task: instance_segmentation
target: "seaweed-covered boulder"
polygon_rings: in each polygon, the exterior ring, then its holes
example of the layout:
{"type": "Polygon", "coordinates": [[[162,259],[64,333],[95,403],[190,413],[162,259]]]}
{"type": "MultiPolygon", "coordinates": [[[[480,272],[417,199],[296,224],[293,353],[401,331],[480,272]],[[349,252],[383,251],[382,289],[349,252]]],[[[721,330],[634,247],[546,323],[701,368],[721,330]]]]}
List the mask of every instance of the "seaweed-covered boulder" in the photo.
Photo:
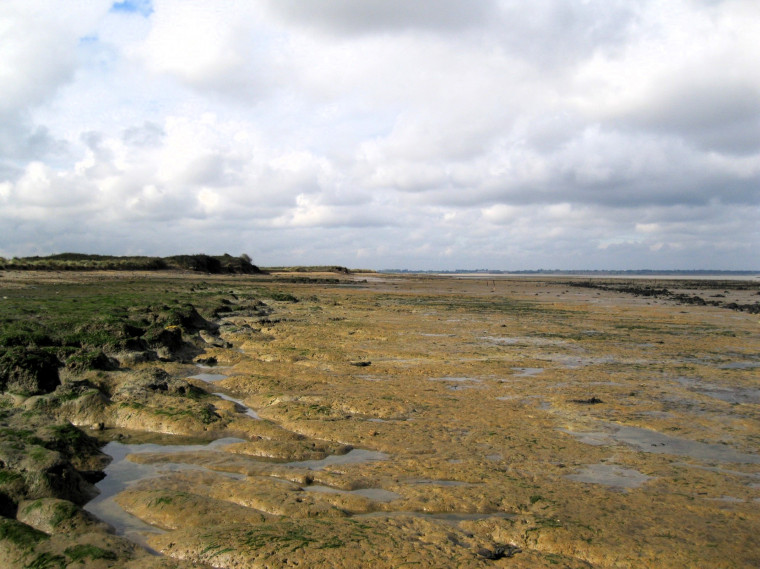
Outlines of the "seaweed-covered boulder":
{"type": "Polygon", "coordinates": [[[206,392],[183,379],[172,377],[161,369],[153,368],[136,372],[123,374],[111,396],[111,413],[105,422],[106,426],[170,434],[194,434],[214,428],[221,428],[224,424],[214,405],[209,399],[206,392]]]}
{"type": "Polygon", "coordinates": [[[72,502],[56,498],[41,498],[34,500],[24,501],[19,504],[16,520],[48,534],[65,533],[90,532],[96,529],[108,532],[108,525],[98,520],[91,514],[72,502]]]}
{"type": "Polygon", "coordinates": [[[183,379],[171,377],[166,371],[158,368],[151,368],[133,374],[116,389],[112,397],[115,402],[127,400],[142,400],[150,397],[155,394],[195,398],[205,395],[205,392],[183,379]]]}
{"type": "Polygon", "coordinates": [[[91,350],[81,349],[76,352],[67,358],[66,362],[66,368],[75,373],[80,373],[89,370],[110,370],[117,369],[119,364],[117,360],[108,356],[101,350],[91,350]]]}
{"type": "Polygon", "coordinates": [[[55,390],[61,384],[58,371],[59,362],[56,356],[50,352],[42,349],[21,347],[12,347],[4,350],[0,355],[0,391],[6,391],[23,395],[35,395],[49,393],[55,390]]]}
{"type": "Polygon", "coordinates": [[[107,407],[110,402],[107,396],[95,386],[85,379],[66,379],[53,393],[29,398],[24,404],[25,408],[48,414],[62,420],[70,422],[74,425],[90,427],[104,422],[107,416],[107,407]]]}
{"type": "Polygon", "coordinates": [[[0,413],[0,515],[13,516],[19,501],[40,498],[60,498],[82,505],[98,493],[93,485],[110,458],[99,450],[96,441],[69,423],[59,423],[49,416],[29,411],[13,410],[0,413]]]}
{"type": "Polygon", "coordinates": [[[199,314],[193,305],[187,304],[181,306],[170,309],[167,318],[167,324],[181,327],[186,330],[190,331],[210,329],[215,327],[199,314]]]}
{"type": "Polygon", "coordinates": [[[153,349],[159,349],[164,348],[172,352],[180,349],[183,345],[183,341],[181,328],[177,325],[172,325],[165,327],[153,327],[147,331],[143,338],[149,347],[153,349]]]}

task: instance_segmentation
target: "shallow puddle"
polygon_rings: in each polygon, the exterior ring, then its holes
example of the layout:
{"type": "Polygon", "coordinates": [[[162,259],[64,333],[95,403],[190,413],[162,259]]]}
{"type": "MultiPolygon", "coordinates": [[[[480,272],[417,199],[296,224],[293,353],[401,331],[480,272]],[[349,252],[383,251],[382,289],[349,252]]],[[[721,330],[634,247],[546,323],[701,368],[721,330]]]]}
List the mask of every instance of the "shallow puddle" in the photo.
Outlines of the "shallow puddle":
{"type": "Polygon", "coordinates": [[[416,479],[409,479],[403,480],[403,483],[411,485],[427,485],[447,487],[472,487],[477,486],[476,484],[453,480],[446,480],[426,479],[418,478],[416,479]]]}
{"type": "Polygon", "coordinates": [[[465,521],[479,521],[493,518],[504,519],[514,519],[518,517],[517,515],[503,512],[483,513],[462,513],[454,512],[428,513],[408,511],[395,511],[393,512],[374,512],[352,516],[356,519],[369,518],[385,518],[410,517],[440,521],[448,524],[455,525],[465,521]]]}
{"type": "MultiPolygon", "coordinates": [[[[756,473],[744,472],[723,468],[707,466],[701,466],[684,463],[676,463],[677,466],[690,467],[708,471],[731,475],[742,478],[747,478],[760,479],[760,473],[756,473]]],[[[748,486],[755,488],[760,488],[760,483],[752,483],[748,486]]]]}
{"type": "Polygon", "coordinates": [[[722,497],[714,498],[706,498],[707,500],[720,502],[733,503],[743,503],[746,501],[745,500],[738,498],[730,496],[720,496],[722,497]]]}
{"type": "Polygon", "coordinates": [[[384,377],[372,375],[357,375],[358,378],[368,381],[384,381],[388,379],[388,377],[384,377]]]}
{"type": "MultiPolygon", "coordinates": [[[[542,355],[539,359],[560,364],[566,369],[577,369],[589,366],[619,363],[613,356],[591,357],[584,357],[576,355],[564,354],[550,354],[548,355],[542,355]]],[[[630,362],[632,363],[646,363],[642,361],[630,362]]]]}
{"type": "Polygon", "coordinates": [[[718,365],[719,369],[735,369],[739,370],[748,369],[753,369],[760,368],[760,362],[746,361],[739,362],[731,362],[726,364],[718,365]]]}
{"type": "MultiPolygon", "coordinates": [[[[100,450],[114,458],[104,470],[106,477],[95,485],[100,494],[84,506],[84,509],[113,526],[118,535],[124,535],[145,546],[144,533],[161,533],[158,529],[145,523],[123,510],[113,499],[119,493],[135,482],[167,473],[185,470],[207,470],[203,467],[187,464],[140,464],[127,460],[127,455],[148,452],[170,453],[189,451],[208,450],[243,440],[235,438],[224,438],[204,445],[124,444],[116,441],[110,442],[100,450]]],[[[242,476],[224,473],[224,475],[237,478],[243,478],[242,476]]]]}
{"type": "Polygon", "coordinates": [[[692,440],[669,436],[649,429],[610,424],[604,424],[606,430],[597,432],[577,432],[561,429],[560,431],[573,435],[582,442],[597,446],[615,443],[624,443],[646,452],[684,456],[700,460],[752,464],[760,464],[760,455],[743,453],[727,445],[702,443],[692,440]]]}
{"type": "Polygon", "coordinates": [[[547,346],[556,346],[566,344],[566,342],[559,340],[554,340],[545,338],[533,337],[506,337],[484,336],[479,339],[498,345],[520,345],[547,346]]]}
{"type": "Polygon", "coordinates": [[[224,374],[200,373],[195,375],[189,376],[189,379],[195,379],[204,381],[209,382],[214,382],[222,380],[228,378],[229,376],[224,374]]]}
{"type": "Polygon", "coordinates": [[[304,491],[330,493],[360,496],[374,501],[386,503],[402,498],[400,494],[380,488],[370,488],[348,491],[338,489],[326,486],[316,485],[304,487],[304,491]]]}
{"type": "Polygon", "coordinates": [[[438,378],[429,378],[429,381],[444,382],[452,382],[454,385],[448,385],[447,388],[452,391],[457,391],[475,388],[479,388],[482,381],[481,379],[466,377],[440,377],[438,378]]]}
{"type": "Polygon", "coordinates": [[[260,416],[253,410],[240,400],[232,397],[220,392],[214,392],[213,395],[217,396],[225,400],[235,403],[238,407],[242,408],[244,413],[248,416],[253,418],[257,420],[261,420],[260,416]]]}
{"type": "Polygon", "coordinates": [[[565,476],[566,479],[581,482],[597,484],[618,488],[638,488],[652,478],[633,469],[625,468],[617,465],[607,464],[594,464],[584,466],[579,472],[565,476]]]}
{"type": "Polygon", "coordinates": [[[527,367],[525,368],[515,367],[511,369],[515,372],[513,375],[515,377],[528,377],[537,375],[543,372],[545,368],[533,368],[527,367]]]}
{"type": "Polygon", "coordinates": [[[342,455],[331,455],[323,459],[291,462],[283,463],[283,466],[297,467],[312,470],[321,470],[328,466],[350,464],[386,460],[390,457],[385,453],[363,449],[353,449],[347,453],[342,455]]]}
{"type": "Polygon", "coordinates": [[[702,382],[700,380],[686,377],[680,377],[675,380],[690,390],[725,402],[739,404],[760,403],[760,389],[744,388],[736,388],[720,386],[713,384],[702,382]]]}

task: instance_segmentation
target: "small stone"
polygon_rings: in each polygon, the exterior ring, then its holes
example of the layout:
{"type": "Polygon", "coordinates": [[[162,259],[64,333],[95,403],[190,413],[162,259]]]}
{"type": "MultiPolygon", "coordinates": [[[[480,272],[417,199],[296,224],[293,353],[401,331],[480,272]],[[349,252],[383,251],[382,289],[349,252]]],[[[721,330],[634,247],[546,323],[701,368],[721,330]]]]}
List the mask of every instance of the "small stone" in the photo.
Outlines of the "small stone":
{"type": "Polygon", "coordinates": [[[498,545],[494,546],[493,550],[486,548],[482,548],[478,549],[477,554],[485,559],[492,560],[498,560],[504,558],[512,558],[516,553],[520,553],[522,551],[519,547],[509,544],[506,545],[498,545]]]}
{"type": "Polygon", "coordinates": [[[480,548],[477,552],[478,555],[486,559],[493,560],[497,559],[494,552],[489,549],[485,548],[480,548]]]}

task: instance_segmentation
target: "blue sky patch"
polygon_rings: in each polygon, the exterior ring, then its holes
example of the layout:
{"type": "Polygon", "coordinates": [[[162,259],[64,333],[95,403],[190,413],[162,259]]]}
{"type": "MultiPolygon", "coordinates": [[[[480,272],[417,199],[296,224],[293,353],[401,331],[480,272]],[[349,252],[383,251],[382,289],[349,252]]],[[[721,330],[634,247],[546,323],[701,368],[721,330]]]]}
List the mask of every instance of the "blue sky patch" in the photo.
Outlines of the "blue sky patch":
{"type": "Polygon", "coordinates": [[[115,12],[138,13],[146,17],[150,15],[153,11],[152,0],[124,0],[119,2],[115,2],[111,7],[111,11],[115,12]]]}

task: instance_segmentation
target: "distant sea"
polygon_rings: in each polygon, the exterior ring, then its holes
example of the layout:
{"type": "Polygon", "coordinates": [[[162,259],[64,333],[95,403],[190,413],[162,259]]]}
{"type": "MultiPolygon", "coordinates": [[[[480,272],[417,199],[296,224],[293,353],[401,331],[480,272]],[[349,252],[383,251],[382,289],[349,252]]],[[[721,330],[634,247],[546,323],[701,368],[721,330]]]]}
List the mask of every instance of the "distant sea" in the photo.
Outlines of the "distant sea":
{"type": "Polygon", "coordinates": [[[547,277],[617,278],[672,279],[721,280],[760,280],[760,270],[754,271],[696,270],[582,270],[524,270],[518,271],[484,270],[423,271],[407,270],[385,270],[380,272],[386,273],[417,274],[427,274],[465,278],[475,278],[524,277],[538,276],[547,277]]]}

